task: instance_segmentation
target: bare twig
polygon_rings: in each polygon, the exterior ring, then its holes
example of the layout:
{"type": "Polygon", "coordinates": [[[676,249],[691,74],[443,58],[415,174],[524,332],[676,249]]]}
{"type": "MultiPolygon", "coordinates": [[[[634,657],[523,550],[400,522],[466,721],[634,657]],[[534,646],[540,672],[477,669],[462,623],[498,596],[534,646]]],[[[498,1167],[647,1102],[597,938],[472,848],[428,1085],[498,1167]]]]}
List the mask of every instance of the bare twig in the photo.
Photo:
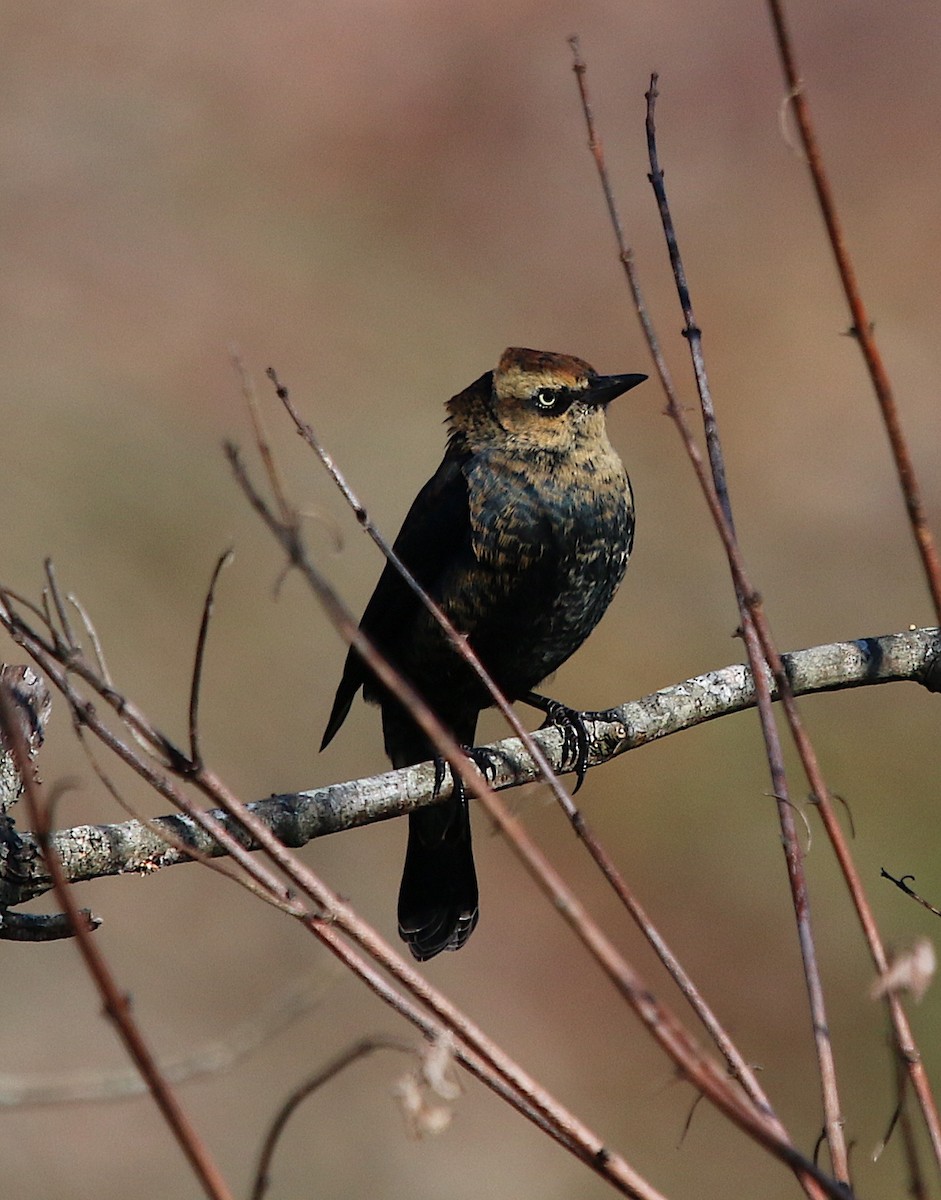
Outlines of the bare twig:
{"type": "MultiPolygon", "coordinates": [[[[781,741],[772,707],[770,690],[759,668],[762,656],[747,593],[736,582],[736,595],[746,647],[758,689],[758,711],[778,814],[810,1008],[812,1028],[820,1074],[827,1142],[836,1177],[844,1182],[849,1182],[849,1167],[837,1081],[836,1069],[812,923],[803,852],[797,835],[781,741]]],[[[655,108],[658,96],[656,75],[652,75],[647,98],[646,127],[651,181],[659,210],[685,324],[683,333],[688,343],[700,402],[713,481],[731,539],[735,542],[735,531],[722,447],[703,354],[701,330],[696,322],[689,288],[666,192],[656,139],[655,108]]]]}
{"type": "MultiPolygon", "coordinates": [[[[75,928],[68,913],[43,914],[20,912],[4,908],[0,912],[0,940],[36,943],[68,939],[75,936],[75,928]]],[[[100,926],[102,920],[88,909],[82,908],[77,911],[88,929],[93,930],[100,926]]]]}
{"type": "MultiPolygon", "coordinates": [[[[587,83],[587,65],[582,57],[578,36],[568,38],[573,55],[573,68],[581,100],[588,136],[588,145],[594,159],[610,222],[615,235],[619,260],[622,264],[637,316],[668,400],[667,413],[675,418],[674,408],[685,421],[676,399],[676,391],[641,286],[632,248],[626,239],[606,164],[602,140],[594,119],[593,109],[587,83]]],[[[709,478],[704,473],[701,482],[709,478]]]]}
{"type": "Polygon", "coordinates": [[[189,724],[190,758],[193,763],[201,763],[201,753],[199,745],[198,712],[203,663],[209,626],[214,604],[215,589],[221,571],[232,561],[235,552],[230,548],[222,554],[216,562],[205,598],[193,667],[189,706],[189,724]]]}
{"type": "MultiPolygon", "coordinates": [[[[586,70],[577,39],[571,39],[575,70],[588,132],[589,146],[593,155],[619,249],[619,253],[638,315],[668,400],[667,411],[677,425],[717,525],[723,533],[728,550],[737,551],[733,530],[718,491],[719,484],[710,479],[681,405],[677,402],[675,389],[641,289],[633,255],[626,242],[609,179],[601,142],[596,129],[587,87],[586,70]]],[[[769,712],[770,696],[754,643],[746,642],[758,691],[760,710],[763,714],[762,727],[767,739],[774,722],[769,712]]],[[[774,794],[781,795],[784,782],[781,773],[775,769],[775,761],[769,757],[774,794]]],[[[810,1196],[819,1194],[813,1180],[805,1173],[800,1180],[810,1196]]],[[[685,305],[689,298],[681,268],[676,281],[685,305]]],[[[779,811],[793,828],[793,819],[788,805],[779,803],[779,811]]],[[[668,228],[666,238],[675,262],[675,237],[668,228]]],[[[651,132],[650,98],[648,94],[648,140],[651,132]]],[[[659,168],[651,161],[651,179],[653,183],[659,168]]],[[[701,356],[697,356],[697,378],[702,367],[701,356]]],[[[840,1165],[839,1143],[833,1163],[840,1165]]],[[[746,594],[746,589],[736,587],[740,597],[746,594]]],[[[747,628],[747,612],[742,627],[747,628]]],[[[789,869],[794,855],[789,855],[789,869]]],[[[845,1180],[845,1172],[837,1172],[845,1180]]],[[[694,326],[688,320],[688,330],[694,326]]],[[[791,847],[797,843],[791,838],[791,847]]],[[[753,1086],[759,1088],[756,1079],[753,1086]]]]}
{"type": "Polygon", "coordinates": [[[265,1137],[260,1154],[251,1194],[251,1200],[262,1200],[269,1187],[271,1163],[279,1140],[290,1119],[301,1103],[348,1067],[363,1058],[379,1050],[390,1050],[413,1055],[417,1054],[416,1047],[400,1039],[384,1035],[374,1035],[359,1040],[344,1050],[313,1076],[297,1087],[284,1103],[272,1123],[265,1137]]]}
{"type": "MultiPolygon", "coordinates": [[[[902,1148],[908,1172],[907,1190],[906,1194],[910,1200],[929,1200],[929,1188],[921,1166],[919,1146],[908,1101],[908,1081],[903,1065],[896,1061],[896,1085],[898,1097],[897,1119],[902,1141],[902,1148]]],[[[874,1162],[891,1134],[891,1125],[884,1142],[873,1155],[874,1162]]]]}
{"type": "Polygon", "coordinates": [[[241,383],[243,397],[248,407],[256,446],[261,458],[279,510],[283,518],[289,514],[290,510],[285,491],[278,472],[264,425],[253,380],[238,350],[232,346],[231,351],[232,361],[241,383]]]}
{"type": "Polygon", "coordinates": [[[456,1054],[463,1065],[497,1094],[624,1194],[646,1200],[662,1200],[661,1194],[521,1068],[395,952],[340,897],[304,866],[288,848],[204,766],[191,764],[133,703],[112,689],[107,689],[82,656],[60,639],[47,640],[21,623],[12,623],[10,634],[45,668],[49,680],[64,693],[77,718],[129,766],[186,814],[186,819],[219,841],[254,879],[282,901],[305,926],[382,999],[430,1038],[440,1038],[449,1028],[456,1036],[456,1054]],[[194,806],[176,784],[129,743],[116,736],[74,688],[73,675],[83,680],[115,710],[129,728],[148,744],[159,763],[191,783],[226,811],[226,825],[215,820],[213,814],[194,806]],[[245,843],[261,848],[293,885],[289,891],[263,862],[246,851],[245,843]],[[301,899],[303,895],[314,901],[314,908],[301,899]],[[382,964],[378,970],[370,959],[382,964]]]}
{"type": "MultiPolygon", "coordinates": [[[[295,981],[264,999],[257,1009],[236,1025],[187,1053],[161,1060],[160,1069],[165,1079],[174,1084],[227,1070],[317,1006],[338,974],[324,979],[322,971],[301,980],[295,981]]],[[[0,1074],[0,1108],[14,1108],[122,1100],[146,1091],[148,1087],[138,1071],[90,1071],[35,1075],[0,1074]]]]}
{"type": "Polygon", "coordinates": [[[148,1084],[155,1101],[207,1195],[215,1200],[232,1200],[233,1195],[171,1088],[163,1076],[132,1014],[127,995],[119,987],[85,920],[81,917],[51,844],[51,828],[48,822],[48,808],[40,800],[16,714],[16,707],[10,688],[0,683],[0,719],[6,740],[18,762],[23,779],[32,822],[39,837],[60,905],[68,914],[74,928],[79,948],[91,977],[100,991],[105,1011],[148,1084]]]}
{"type": "MultiPolygon", "coordinates": [[[[677,426],[714,521],[721,536],[737,591],[745,597],[762,649],[778,689],[801,760],[814,794],[814,799],[848,887],[875,964],[880,973],[886,966],[885,950],[867,898],[832,805],[814,751],[804,729],[792,695],[784,663],[775,646],[757,591],[751,585],[738,546],[681,405],[677,402],[675,390],[641,290],[632,255],[624,243],[619,221],[612,222],[619,239],[619,255],[642,327],[668,398],[667,412],[677,426]]],[[[941,1125],[925,1070],[904,1009],[894,996],[887,998],[900,1058],[905,1063],[913,1081],[937,1157],[941,1157],[941,1125]]],[[[927,670],[932,690],[938,690],[938,660],[927,670]]],[[[606,170],[598,139],[590,136],[600,149],[594,155],[599,172],[604,178],[606,170]]],[[[579,65],[576,42],[576,72],[584,96],[584,64],[579,65]]],[[[590,106],[585,115],[591,121],[590,106]]]]}
{"type": "Polygon", "coordinates": [[[43,561],[47,580],[48,588],[52,598],[61,628],[69,645],[77,649],[80,646],[71,626],[64,598],[59,587],[54,563],[50,557],[43,561]]]}
{"type": "Polygon", "coordinates": [[[907,880],[914,880],[914,876],[909,874],[896,878],[883,868],[880,872],[881,877],[889,880],[906,894],[915,900],[934,915],[941,917],[941,909],[933,905],[912,889],[907,880]]]}
{"type": "Polygon", "coordinates": [[[912,458],[902,427],[890,380],[875,340],[873,326],[864,303],[816,136],[810,109],[785,18],[782,0],[769,0],[769,10],[777,48],[815,192],[852,319],[852,333],[859,345],[874,389],[888,437],[909,520],[933,603],[937,620],[941,625],[941,561],[927,518],[912,458]]]}
{"type": "Polygon", "coordinates": [[[110,686],[113,681],[104,654],[103,647],[97,632],[89,614],[79,599],[70,592],[67,596],[68,602],[75,608],[81,619],[92,646],[96,664],[103,680],[110,686]]]}

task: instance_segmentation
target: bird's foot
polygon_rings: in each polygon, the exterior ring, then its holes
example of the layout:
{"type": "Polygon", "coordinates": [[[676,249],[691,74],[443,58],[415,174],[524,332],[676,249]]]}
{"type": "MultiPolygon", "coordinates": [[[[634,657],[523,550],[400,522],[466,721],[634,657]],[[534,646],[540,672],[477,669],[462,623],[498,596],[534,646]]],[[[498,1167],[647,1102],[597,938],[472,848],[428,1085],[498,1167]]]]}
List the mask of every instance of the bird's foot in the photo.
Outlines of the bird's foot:
{"type": "MultiPolygon", "coordinates": [[[[467,798],[467,788],[459,772],[454,770],[443,756],[438,755],[433,759],[435,774],[433,793],[434,798],[439,795],[447,773],[450,772],[452,781],[452,794],[465,802],[467,798]]],[[[462,750],[475,766],[489,785],[497,776],[499,764],[498,757],[487,749],[463,746],[462,750]]]]}
{"type": "Polygon", "coordinates": [[[591,738],[585,721],[594,718],[595,713],[583,713],[560,702],[531,691],[522,698],[524,702],[540,710],[547,716],[541,728],[546,728],[553,725],[560,728],[563,738],[563,757],[565,762],[573,758],[573,769],[576,775],[576,784],[572,791],[573,796],[580,789],[585,778],[589,764],[591,745],[591,738]]]}

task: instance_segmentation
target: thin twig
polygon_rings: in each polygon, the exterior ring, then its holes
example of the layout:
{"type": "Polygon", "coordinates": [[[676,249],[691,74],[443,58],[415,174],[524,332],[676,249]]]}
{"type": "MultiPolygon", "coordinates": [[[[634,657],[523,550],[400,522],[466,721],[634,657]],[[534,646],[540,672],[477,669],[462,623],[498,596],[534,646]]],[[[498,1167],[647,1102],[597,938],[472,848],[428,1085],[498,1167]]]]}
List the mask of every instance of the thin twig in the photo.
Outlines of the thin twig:
{"type": "MultiPolygon", "coordinates": [[[[825,785],[816,756],[802,724],[789,683],[786,667],[776,648],[757,592],[750,583],[741,555],[683,409],[677,401],[670,374],[645,302],[632,256],[622,241],[618,247],[638,316],[668,400],[666,412],[674,420],[723,543],[736,588],[744,596],[781,699],[798,752],[814,794],[813,799],[819,811],[865,935],[875,965],[880,974],[887,968],[886,954],[873,914],[825,785]]],[[[890,993],[886,998],[894,1028],[899,1057],[908,1067],[937,1157],[941,1162],[941,1125],[927,1075],[907,1017],[898,998],[890,993]]],[[[937,690],[938,663],[929,666],[926,678],[933,690],[937,690]]],[[[602,154],[595,155],[599,173],[607,174],[602,154]]]]}
{"type": "Polygon", "coordinates": [[[941,559],[926,515],[920,487],[888,375],[876,342],[873,327],[862,296],[816,136],[810,109],[785,18],[782,0],[769,0],[769,8],[776,44],[816,195],[852,319],[852,333],[859,345],[874,389],[888,437],[913,535],[918,549],[937,620],[941,625],[941,559]]]}
{"type": "Polygon", "coordinates": [[[274,495],[282,519],[286,519],[291,512],[268,439],[260,409],[253,379],[237,349],[233,346],[230,351],[232,361],[241,383],[243,396],[249,411],[255,441],[274,495]]]}
{"type": "MultiPolygon", "coordinates": [[[[914,536],[918,546],[937,617],[941,624],[941,569],[936,546],[925,516],[920,491],[890,384],[860,292],[814,132],[812,120],[780,0],[768,0],[776,41],[818,200],[853,319],[852,332],[859,342],[881,409],[914,536]]],[[[855,905],[877,970],[883,974],[888,966],[883,942],[827,794],[820,790],[822,780],[816,758],[801,725],[791,698],[783,696],[799,753],[817,797],[820,812],[855,905]]],[[[927,1128],[936,1164],[941,1168],[941,1116],[907,1017],[898,997],[891,993],[886,996],[895,1033],[897,1053],[908,1069],[927,1128]]],[[[773,672],[778,677],[770,635],[756,614],[756,623],[773,672]]]]}
{"type": "Polygon", "coordinates": [[[162,1073],[132,1014],[127,995],[119,987],[86,922],[82,919],[57,857],[51,847],[51,830],[47,806],[41,802],[17,719],[12,695],[6,684],[0,684],[0,721],[7,741],[17,759],[22,773],[31,820],[44,848],[48,867],[54,879],[58,901],[72,921],[80,951],[90,975],[101,995],[105,1011],[146,1081],[155,1101],[207,1195],[215,1200],[235,1200],[232,1193],[162,1073]]]}
{"type": "Polygon", "coordinates": [[[293,908],[294,915],[382,999],[431,1038],[439,1038],[449,1028],[455,1035],[459,1060],[486,1085],[624,1194],[646,1200],[664,1200],[658,1191],[529,1076],[395,952],[335,893],[324,884],[204,766],[193,767],[131,701],[103,685],[84,658],[59,640],[50,645],[20,624],[11,629],[12,636],[45,668],[48,679],[62,691],[80,719],[128,765],[222,844],[247,872],[293,908]],[[260,847],[293,884],[290,892],[262,862],[252,856],[210,812],[194,807],[175,783],[105,726],[94,706],[84,703],[71,684],[72,675],[82,678],[150,745],[158,760],[224,809],[235,826],[243,828],[254,846],[260,847]],[[344,939],[349,938],[381,966],[381,971],[344,939]],[[298,896],[308,896],[316,903],[314,912],[298,896]],[[387,973],[406,989],[404,993],[389,983],[387,973]],[[57,654],[68,661],[68,667],[59,664],[57,654]]]}
{"type": "MultiPolygon", "coordinates": [[[[727,526],[730,542],[735,542],[727,514],[718,494],[717,485],[710,480],[680,404],[641,288],[633,254],[626,241],[605,161],[602,143],[597,131],[587,85],[587,67],[581,55],[578,39],[572,38],[573,63],[588,134],[589,147],[593,155],[619,252],[637,313],[668,400],[667,412],[677,424],[700,481],[717,521],[727,526]]],[[[760,708],[764,713],[769,709],[770,694],[752,644],[749,649],[760,708]]],[[[745,1075],[754,1094],[763,1097],[764,1093],[753,1073],[745,1066],[745,1075]]],[[[820,1195],[816,1185],[805,1173],[800,1179],[808,1195],[820,1195]]],[[[780,795],[784,782],[772,763],[772,781],[775,794],[780,795]]],[[[676,282],[684,300],[689,300],[681,264],[676,282]]],[[[676,249],[672,231],[667,231],[667,242],[674,262],[676,249]]],[[[732,1067],[739,1074],[745,1063],[738,1055],[732,1067]]],[[[713,1037],[726,1039],[721,1027],[713,1031],[713,1037]]],[[[774,724],[772,718],[761,723],[764,731],[774,724]]],[[[651,162],[651,182],[659,169],[651,162]]],[[[779,811],[788,812],[788,820],[792,821],[786,805],[779,805],[779,811]]],[[[648,95],[648,140],[651,120],[648,95]]],[[[783,1126],[779,1124],[782,1135],[787,1136],[783,1126]]]]}
{"type": "Polygon", "coordinates": [[[907,1095],[907,1077],[902,1064],[896,1061],[896,1084],[899,1101],[898,1122],[902,1140],[902,1148],[908,1172],[907,1193],[909,1200],[929,1200],[929,1189],[922,1169],[918,1144],[907,1095]]]}
{"type": "Polygon", "coordinates": [[[193,667],[188,714],[189,718],[190,758],[193,764],[201,763],[201,752],[199,744],[198,712],[203,663],[210,621],[214,605],[215,589],[220,573],[234,558],[234,550],[230,548],[223,553],[216,562],[205,598],[193,667]]]}
{"type": "Polygon", "coordinates": [[[682,410],[676,400],[676,390],[642,290],[632,248],[626,239],[606,164],[602,140],[595,123],[587,80],[587,65],[582,57],[578,36],[568,38],[573,55],[573,68],[579,92],[588,135],[588,145],[594,159],[609,218],[616,240],[619,260],[622,264],[637,316],[668,401],[668,415],[673,416],[674,407],[682,414],[682,410]]]}
{"type": "Polygon", "coordinates": [[[941,917],[941,909],[933,905],[913,890],[907,881],[916,879],[914,875],[908,874],[896,878],[883,868],[880,872],[880,876],[889,880],[905,893],[916,901],[935,916],[941,917]]]}
{"type": "Polygon", "coordinates": [[[357,1061],[379,1050],[391,1050],[416,1056],[416,1047],[403,1040],[385,1035],[374,1035],[359,1040],[340,1053],[313,1076],[296,1088],[284,1103],[274,1119],[265,1137],[260,1153],[250,1200],[262,1200],[269,1187],[271,1163],[279,1140],[290,1119],[303,1101],[357,1061]]]}
{"type": "MultiPolygon", "coordinates": [[[[809,893],[801,846],[797,834],[781,742],[771,703],[770,687],[759,668],[762,656],[750,608],[743,590],[735,588],[746,647],[758,690],[758,708],[774,795],[777,800],[779,821],[809,1001],[812,1028],[819,1069],[828,1147],[836,1176],[843,1182],[849,1182],[849,1168],[830,1029],[811,918],[809,893]]],[[[659,160],[655,122],[658,76],[653,74],[647,96],[646,128],[651,182],[655,194],[674,275],[701,406],[707,449],[715,488],[730,535],[736,537],[721,440],[702,347],[702,335],[694,314],[692,301],[659,160]]]]}
{"type": "Polygon", "coordinates": [[[76,609],[81,619],[92,646],[97,666],[102,678],[109,686],[114,684],[105,658],[102,644],[89,614],[79,599],[72,592],[66,596],[68,601],[76,609]]]}
{"type": "Polygon", "coordinates": [[[62,630],[69,645],[78,650],[79,645],[71,625],[63,596],[59,587],[54,564],[51,558],[47,558],[43,562],[49,588],[62,630]]]}
{"type": "MultiPolygon", "coordinates": [[[[228,1070],[318,1006],[338,976],[336,969],[325,980],[322,968],[317,974],[291,983],[263,999],[258,1008],[237,1024],[186,1053],[161,1060],[159,1069],[169,1082],[176,1084],[228,1070]]],[[[21,1108],[124,1100],[147,1091],[147,1084],[135,1070],[59,1072],[53,1075],[26,1075],[0,1074],[0,1109],[21,1108]]]]}

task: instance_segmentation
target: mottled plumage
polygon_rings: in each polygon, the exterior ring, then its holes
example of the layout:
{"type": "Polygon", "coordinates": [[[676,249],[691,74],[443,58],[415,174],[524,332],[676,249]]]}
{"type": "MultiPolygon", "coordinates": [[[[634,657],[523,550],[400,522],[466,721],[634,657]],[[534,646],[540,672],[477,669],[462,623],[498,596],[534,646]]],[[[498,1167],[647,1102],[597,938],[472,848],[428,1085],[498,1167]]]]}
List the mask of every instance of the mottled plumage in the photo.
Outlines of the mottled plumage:
{"type": "MultiPolygon", "coordinates": [[[[448,402],[449,436],[444,460],[413,502],[394,545],[396,552],[471,644],[506,697],[519,700],[568,659],[598,623],[622,579],[633,539],[634,519],[630,481],[605,432],[604,409],[611,399],[646,379],[644,375],[599,376],[582,359],[512,347],[504,353],[496,370],[486,374],[448,402]]],[[[460,796],[411,814],[407,855],[399,901],[399,929],[419,959],[462,946],[477,922],[477,887],[465,798],[460,796]]],[[[413,683],[462,745],[473,745],[479,712],[493,700],[392,566],[387,563],[360,624],[384,655],[413,683]]],[[[357,691],[381,706],[385,748],[395,767],[421,762],[436,753],[422,732],[351,649],[322,744],[328,744],[345,718],[357,691]]]]}

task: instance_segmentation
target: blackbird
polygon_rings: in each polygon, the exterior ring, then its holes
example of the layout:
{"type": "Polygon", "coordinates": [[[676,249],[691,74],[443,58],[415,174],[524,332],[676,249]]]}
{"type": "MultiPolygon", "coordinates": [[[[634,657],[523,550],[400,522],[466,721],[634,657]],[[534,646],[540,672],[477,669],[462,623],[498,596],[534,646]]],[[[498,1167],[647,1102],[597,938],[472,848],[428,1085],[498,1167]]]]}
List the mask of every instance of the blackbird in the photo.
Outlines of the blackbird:
{"type": "MultiPolygon", "coordinates": [[[[647,379],[643,374],[600,376],[582,359],[555,353],[510,347],[492,369],[447,402],[449,437],[442,463],[414,500],[394,545],[395,552],[468,641],[506,698],[530,702],[550,713],[564,708],[532,693],[534,686],[561,666],[583,642],[603,615],[624,575],[635,532],[633,498],[627,473],[607,437],[604,414],[608,402],[647,379]]],[[[478,892],[467,803],[463,788],[456,786],[449,800],[410,813],[407,852],[398,903],[398,930],[416,959],[463,947],[478,921],[478,892]]],[[[394,567],[387,562],[359,626],[396,669],[412,683],[462,746],[473,746],[479,713],[492,704],[492,697],[394,567]]],[[[437,754],[425,734],[352,649],[348,653],[321,749],[336,735],[360,687],[367,701],[380,705],[385,749],[395,768],[422,762],[437,754]]]]}

